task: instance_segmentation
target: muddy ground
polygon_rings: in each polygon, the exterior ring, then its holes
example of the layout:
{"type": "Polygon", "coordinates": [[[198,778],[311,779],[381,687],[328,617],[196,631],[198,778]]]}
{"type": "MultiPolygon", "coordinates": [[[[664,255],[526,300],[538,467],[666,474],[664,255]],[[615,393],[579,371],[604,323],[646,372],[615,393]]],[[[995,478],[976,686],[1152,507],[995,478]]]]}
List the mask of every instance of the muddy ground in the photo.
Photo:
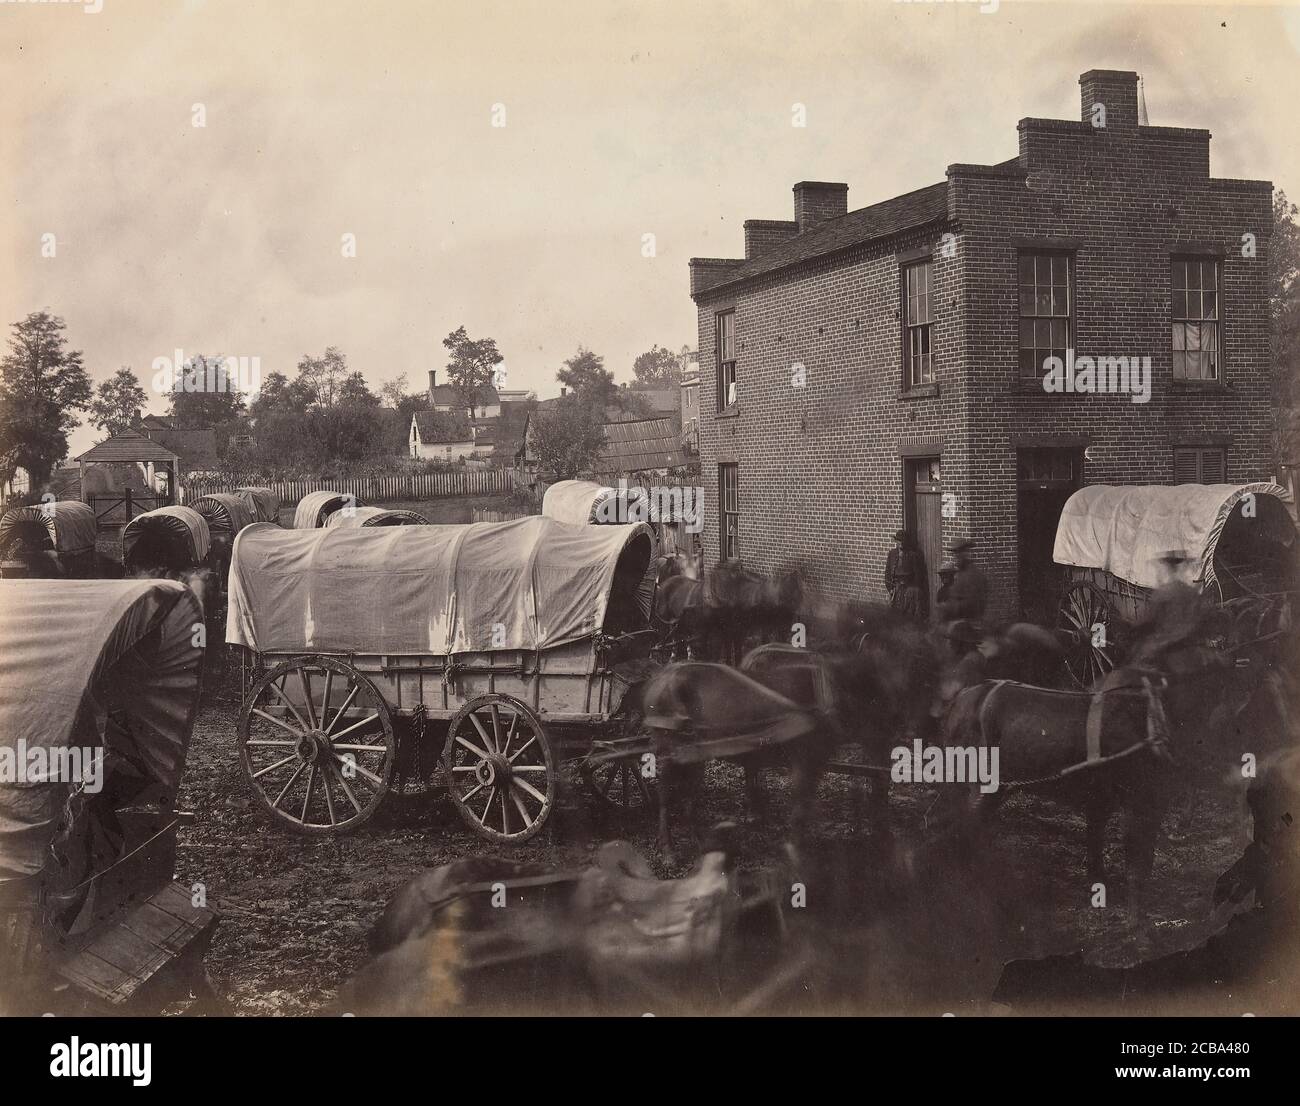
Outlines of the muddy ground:
{"type": "MultiPolygon", "coordinates": [[[[1083,868],[1083,819],[1068,808],[1022,792],[1005,803],[974,867],[957,871],[933,846],[935,835],[926,819],[936,792],[923,786],[896,786],[891,799],[894,834],[876,839],[857,823],[854,782],[830,776],[822,784],[816,827],[806,850],[808,909],[820,908],[837,941],[869,938],[859,1004],[864,1009],[918,1012],[985,1012],[1002,963],[1010,958],[1082,951],[1088,961],[1111,966],[1194,946],[1224,924],[1228,914],[1210,903],[1214,882],[1250,840],[1241,789],[1204,773],[1193,803],[1172,815],[1157,858],[1147,928],[1134,932],[1114,902],[1098,909],[1083,868]]],[[[576,770],[570,770],[548,830],[520,846],[498,846],[471,835],[443,795],[412,786],[351,837],[309,840],[274,829],[256,806],[236,757],[237,682],[206,691],[179,799],[197,818],[181,837],[176,878],[201,883],[223,918],[207,959],[210,973],[236,1011],[253,1014],[297,1014],[328,1011],[341,984],[366,961],[366,935],[392,894],[415,874],[467,855],[498,856],[561,867],[581,867],[603,839],[626,838],[648,855],[660,876],[683,874],[690,858],[670,872],[654,849],[652,824],[605,815],[586,793],[576,770]]],[[[768,822],[742,826],[742,865],[753,869],[779,861],[787,815],[784,771],[765,773],[773,808],[768,822]]],[[[703,824],[744,820],[742,773],[732,766],[717,766],[705,781],[703,824]]],[[[1121,825],[1111,829],[1107,865],[1122,871],[1121,825]]],[[[1123,897],[1118,878],[1109,898],[1123,897]]]]}

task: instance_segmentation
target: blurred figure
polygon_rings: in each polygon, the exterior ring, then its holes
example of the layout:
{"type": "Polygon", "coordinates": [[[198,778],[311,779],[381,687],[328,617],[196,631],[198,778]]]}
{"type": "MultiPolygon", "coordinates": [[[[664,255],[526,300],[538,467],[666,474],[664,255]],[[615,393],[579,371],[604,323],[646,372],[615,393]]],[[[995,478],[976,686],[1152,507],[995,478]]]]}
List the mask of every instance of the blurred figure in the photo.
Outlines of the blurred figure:
{"type": "Polygon", "coordinates": [[[885,571],[885,586],[891,608],[911,616],[918,616],[921,612],[921,586],[924,576],[922,558],[913,538],[903,530],[894,534],[894,544],[887,556],[885,571]]]}
{"type": "Polygon", "coordinates": [[[976,565],[973,552],[975,543],[968,537],[956,540],[951,547],[956,567],[952,583],[943,602],[939,606],[940,621],[947,623],[959,620],[981,623],[985,615],[988,597],[988,586],[987,579],[981,569],[976,565]]]}

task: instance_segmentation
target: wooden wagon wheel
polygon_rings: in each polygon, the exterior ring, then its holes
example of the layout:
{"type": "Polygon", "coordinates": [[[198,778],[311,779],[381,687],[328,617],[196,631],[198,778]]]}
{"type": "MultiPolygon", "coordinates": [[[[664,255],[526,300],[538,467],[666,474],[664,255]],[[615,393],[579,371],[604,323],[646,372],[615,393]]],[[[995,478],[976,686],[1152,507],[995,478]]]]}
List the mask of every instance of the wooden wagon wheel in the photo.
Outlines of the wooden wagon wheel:
{"type": "Polygon", "coordinates": [[[467,702],[450,721],[442,759],[449,795],[464,821],[479,835],[497,841],[516,843],[526,840],[539,831],[553,809],[556,786],[556,764],[549,739],[538,716],[521,701],[505,694],[486,694],[467,702]]]}
{"type": "Polygon", "coordinates": [[[388,705],[373,683],[349,664],[330,657],[310,656],[285,661],[271,669],[254,685],[241,712],[238,731],[241,765],[262,805],[275,821],[299,833],[315,836],[351,832],[371,817],[390,788],[396,752],[395,732],[388,705]]]}
{"type": "Polygon", "coordinates": [[[1091,688],[1115,667],[1113,629],[1113,618],[1107,598],[1099,588],[1089,582],[1077,582],[1067,588],[1059,605],[1057,626],[1065,640],[1065,661],[1067,669],[1078,686],[1085,689],[1091,688]],[[1099,635],[1102,644],[1094,644],[1094,635],[1099,635]]]}
{"type": "Polygon", "coordinates": [[[639,814],[654,807],[657,802],[657,791],[652,782],[643,776],[639,756],[628,759],[609,760],[593,767],[584,758],[579,768],[584,783],[594,798],[611,809],[628,814],[639,814]]]}

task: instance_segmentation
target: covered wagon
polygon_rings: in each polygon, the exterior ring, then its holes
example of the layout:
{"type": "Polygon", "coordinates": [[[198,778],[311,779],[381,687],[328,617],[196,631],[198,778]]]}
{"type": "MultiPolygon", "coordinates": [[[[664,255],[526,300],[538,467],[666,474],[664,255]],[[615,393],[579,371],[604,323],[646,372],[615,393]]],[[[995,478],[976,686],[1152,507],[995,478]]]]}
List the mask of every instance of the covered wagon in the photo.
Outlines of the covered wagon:
{"type": "Polygon", "coordinates": [[[244,486],[236,489],[236,494],[245,501],[253,515],[255,521],[279,523],[280,496],[272,489],[264,486],[244,486]]]}
{"type": "Polygon", "coordinates": [[[593,736],[611,723],[627,685],[612,659],[611,640],[645,627],[636,592],[653,552],[653,537],[646,526],[572,526],[537,516],[501,523],[294,530],[255,525],[238,536],[231,568],[227,641],[250,652],[255,675],[240,715],[238,742],[243,769],[263,807],[276,822],[300,832],[326,834],[350,830],[371,817],[390,788],[398,752],[398,726],[418,740],[426,724],[446,725],[440,766],[451,798],[464,821],[482,836],[498,841],[523,841],[543,827],[553,807],[561,756],[588,751],[593,736]]]}
{"type": "Polygon", "coordinates": [[[69,577],[89,577],[95,575],[97,526],[93,508],[79,501],[52,501],[41,504],[11,508],[0,519],[0,575],[7,579],[69,577]]]}
{"type": "Polygon", "coordinates": [[[211,543],[207,520],[197,511],[184,505],[171,505],[138,515],[129,522],[122,532],[123,561],[128,573],[136,574],[150,572],[177,573],[196,568],[207,561],[211,543]]]}
{"type": "Polygon", "coordinates": [[[349,509],[345,508],[336,511],[328,517],[325,524],[326,528],[341,528],[382,527],[420,525],[428,525],[428,520],[422,515],[412,510],[388,509],[372,506],[349,509]]]}
{"type": "Polygon", "coordinates": [[[293,529],[312,529],[323,527],[330,515],[346,506],[357,507],[355,497],[345,493],[325,490],[308,493],[296,505],[293,529]]]}
{"type": "Polygon", "coordinates": [[[1091,686],[1122,659],[1129,633],[1146,613],[1152,592],[1166,582],[1181,581],[1222,604],[1250,598],[1266,602],[1277,601],[1295,589],[1297,580],[1297,535],[1280,486],[1266,482],[1235,485],[1120,486],[1092,485],[1073,493],[1062,511],[1055,540],[1054,560],[1068,572],[1058,610],[1058,628],[1067,645],[1067,667],[1081,686],[1091,686]]]}
{"type": "Polygon", "coordinates": [[[6,769],[0,795],[0,999],[19,1009],[52,1010],[56,992],[76,999],[75,1009],[139,1008],[150,995],[163,1002],[169,979],[190,989],[200,977],[200,957],[215,924],[214,912],[196,903],[190,887],[173,883],[177,826],[176,797],[198,704],[202,651],[194,632],[203,620],[193,594],[179,583],[161,580],[0,581],[0,761],[6,769]]]}
{"type": "Polygon", "coordinates": [[[225,579],[234,540],[241,531],[255,521],[253,513],[245,499],[235,493],[213,493],[196,499],[191,505],[207,522],[210,536],[212,565],[221,580],[225,579]]]}

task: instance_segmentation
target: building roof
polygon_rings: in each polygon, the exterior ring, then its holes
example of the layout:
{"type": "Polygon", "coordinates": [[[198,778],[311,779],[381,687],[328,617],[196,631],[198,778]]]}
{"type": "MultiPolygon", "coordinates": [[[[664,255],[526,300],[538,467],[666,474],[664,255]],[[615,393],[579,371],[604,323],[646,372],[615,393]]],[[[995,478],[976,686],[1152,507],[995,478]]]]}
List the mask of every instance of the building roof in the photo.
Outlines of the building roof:
{"type": "Polygon", "coordinates": [[[101,442],[74,459],[79,462],[102,463],[126,463],[135,462],[174,463],[180,461],[180,456],[159,442],[155,441],[136,431],[128,429],[101,442]]]}
{"type": "Polygon", "coordinates": [[[218,460],[215,429],[211,428],[151,428],[145,428],[147,437],[171,450],[179,456],[182,468],[188,470],[214,468],[218,460]]]}
{"type": "Polygon", "coordinates": [[[662,417],[631,421],[608,423],[604,426],[606,441],[593,468],[594,473],[613,474],[674,467],[691,463],[691,458],[681,448],[677,430],[672,419],[662,417]]]}
{"type": "Polygon", "coordinates": [[[742,282],[817,259],[910,229],[946,219],[948,214],[948,185],[945,181],[824,221],[759,255],[728,268],[697,288],[697,295],[742,282]]]}
{"type": "Polygon", "coordinates": [[[414,412],[413,417],[421,444],[456,444],[472,442],[473,436],[468,419],[454,413],[429,410],[414,412]]]}
{"type": "MultiPolygon", "coordinates": [[[[442,406],[456,408],[468,408],[463,398],[458,387],[451,384],[437,384],[429,391],[431,402],[436,406],[442,406]]],[[[499,394],[494,387],[489,386],[479,390],[476,406],[487,406],[499,404],[500,400],[499,394]]]]}

